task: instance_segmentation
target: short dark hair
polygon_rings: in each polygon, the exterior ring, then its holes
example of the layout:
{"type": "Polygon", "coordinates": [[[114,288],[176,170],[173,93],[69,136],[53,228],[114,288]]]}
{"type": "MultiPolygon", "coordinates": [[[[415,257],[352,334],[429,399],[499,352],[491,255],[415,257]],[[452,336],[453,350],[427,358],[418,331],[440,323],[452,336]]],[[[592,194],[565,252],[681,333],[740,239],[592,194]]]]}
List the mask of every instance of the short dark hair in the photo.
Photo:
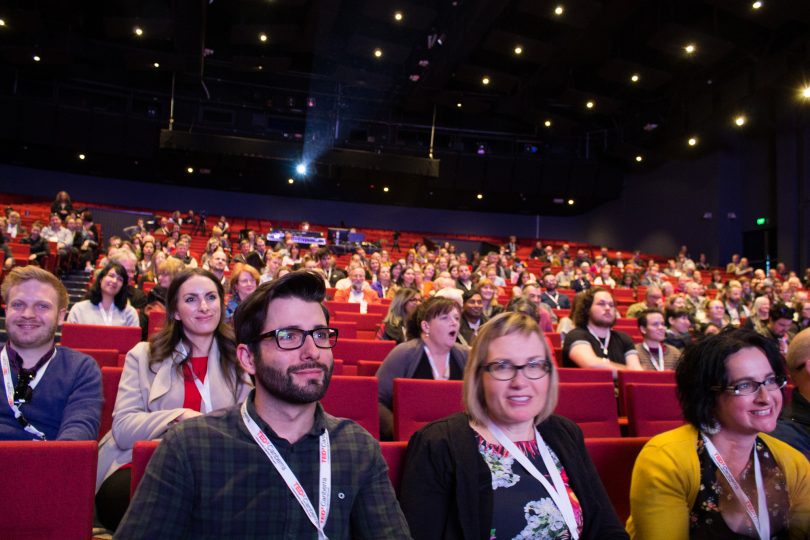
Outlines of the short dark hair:
{"type": "Polygon", "coordinates": [[[273,300],[281,298],[295,298],[308,302],[319,303],[323,308],[327,323],[329,322],[328,311],[323,306],[326,291],[325,282],[319,274],[309,270],[299,270],[287,274],[282,277],[260,285],[251,295],[241,301],[234,314],[233,321],[237,344],[250,344],[252,351],[256,343],[256,339],[262,332],[267,313],[268,306],[273,300]]]}
{"type": "Polygon", "coordinates": [[[671,325],[669,321],[671,317],[672,318],[677,319],[685,316],[691,318],[690,314],[687,310],[683,309],[677,309],[667,308],[665,314],[665,322],[668,329],[671,325]]]}
{"type": "Polygon", "coordinates": [[[589,319],[589,313],[594,301],[596,293],[605,292],[612,295],[609,290],[601,287],[594,287],[583,292],[579,302],[577,305],[572,317],[574,323],[577,327],[584,328],[587,326],[589,319]]]}
{"type": "Polygon", "coordinates": [[[793,320],[795,313],[795,311],[784,303],[776,303],[769,309],[769,320],[773,322],[782,319],[788,319],[793,320]]]}
{"type": "Polygon", "coordinates": [[[637,322],[638,328],[647,328],[647,320],[650,315],[655,314],[659,314],[663,316],[665,315],[661,310],[657,309],[645,309],[638,315],[637,322]]]}
{"type": "Polygon", "coordinates": [[[116,308],[120,310],[124,310],[127,304],[128,299],[127,295],[128,281],[127,273],[123,266],[116,262],[108,262],[106,266],[99,271],[93,284],[86,295],[92,304],[97,305],[102,301],[101,280],[113,270],[124,280],[121,288],[114,298],[113,302],[116,308]]]}
{"type": "Polygon", "coordinates": [[[407,321],[407,335],[416,337],[421,335],[421,321],[429,321],[438,316],[449,313],[454,310],[458,311],[460,316],[462,309],[455,300],[445,297],[433,297],[422,303],[411,315],[407,321]]]}
{"type": "Polygon", "coordinates": [[[677,392],[684,419],[699,429],[703,426],[710,426],[716,422],[715,414],[718,392],[715,388],[728,386],[729,382],[726,366],[728,357],[745,348],[753,347],[761,350],[765,355],[775,375],[782,377],[786,376],[786,367],[774,343],[769,339],[752,330],[744,329],[727,329],[714,336],[708,336],[686,347],[676,369],[677,392]]]}
{"type": "Polygon", "coordinates": [[[464,292],[462,296],[463,303],[465,303],[471,298],[475,295],[481,295],[480,289],[478,287],[474,287],[470,289],[465,291],[464,292]]]}

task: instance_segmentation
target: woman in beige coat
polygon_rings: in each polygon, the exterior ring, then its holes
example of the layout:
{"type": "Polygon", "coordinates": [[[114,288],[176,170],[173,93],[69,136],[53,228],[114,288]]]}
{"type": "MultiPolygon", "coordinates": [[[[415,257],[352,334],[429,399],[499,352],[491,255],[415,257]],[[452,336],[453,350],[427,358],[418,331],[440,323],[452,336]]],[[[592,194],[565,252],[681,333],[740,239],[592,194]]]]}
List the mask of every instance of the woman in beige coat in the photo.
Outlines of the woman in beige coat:
{"type": "Polygon", "coordinates": [[[130,488],[132,449],[136,441],[161,438],[174,424],[209,412],[239,404],[252,389],[249,379],[236,360],[233,330],[226,324],[222,285],[210,272],[200,269],[190,269],[177,275],[171,283],[167,295],[167,320],[164,328],[148,342],[139,343],[127,355],[114,408],[112,430],[103,437],[100,444],[96,502],[98,518],[107,529],[114,530],[127,509],[130,488]]]}

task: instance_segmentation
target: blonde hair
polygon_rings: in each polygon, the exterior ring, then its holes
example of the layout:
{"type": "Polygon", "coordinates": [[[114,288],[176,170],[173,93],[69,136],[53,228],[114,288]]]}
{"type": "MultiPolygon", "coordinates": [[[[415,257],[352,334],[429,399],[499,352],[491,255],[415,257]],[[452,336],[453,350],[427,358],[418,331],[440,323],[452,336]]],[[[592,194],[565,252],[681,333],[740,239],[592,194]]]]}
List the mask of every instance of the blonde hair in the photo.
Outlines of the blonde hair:
{"type": "Polygon", "coordinates": [[[482,381],[483,373],[483,368],[488,358],[490,346],[495,339],[509,335],[517,334],[523,336],[537,335],[541,341],[550,370],[547,376],[550,377],[549,385],[544,406],[534,418],[535,425],[547,419],[553,412],[557,404],[558,392],[558,372],[551,355],[551,351],[539,326],[531,317],[522,313],[506,312],[498,315],[483,325],[474,341],[464,370],[463,399],[466,411],[474,423],[484,425],[488,416],[482,381]]]}
{"type": "Polygon", "coordinates": [[[4,303],[8,303],[11,289],[16,286],[30,280],[35,280],[53,287],[57,295],[58,305],[58,309],[62,310],[67,308],[69,299],[67,291],[63,283],[53,274],[37,266],[30,265],[22,267],[16,267],[8,273],[3,281],[0,291],[4,303]]]}
{"type": "Polygon", "coordinates": [[[245,263],[237,263],[232,269],[229,285],[229,290],[232,295],[236,295],[238,298],[238,294],[236,289],[239,277],[241,273],[246,272],[254,278],[257,286],[260,284],[261,276],[257,270],[252,265],[245,263]]]}

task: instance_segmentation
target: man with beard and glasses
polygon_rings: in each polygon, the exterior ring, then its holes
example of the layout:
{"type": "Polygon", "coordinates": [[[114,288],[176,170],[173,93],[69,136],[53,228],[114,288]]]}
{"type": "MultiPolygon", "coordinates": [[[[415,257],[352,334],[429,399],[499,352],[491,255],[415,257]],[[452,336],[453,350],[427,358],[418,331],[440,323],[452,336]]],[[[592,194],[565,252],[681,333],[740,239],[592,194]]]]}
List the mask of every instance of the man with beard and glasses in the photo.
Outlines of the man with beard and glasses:
{"type": "Polygon", "coordinates": [[[618,370],[641,370],[640,361],[633,342],[629,335],[612,329],[616,319],[616,309],[612,295],[606,289],[595,288],[587,290],[577,303],[573,318],[576,328],[570,331],[566,336],[563,348],[563,367],[575,367],[618,370]]]}
{"type": "Polygon", "coordinates": [[[0,405],[0,440],[96,440],[100,423],[102,400],[101,372],[94,359],[87,355],[61,346],[55,346],[54,339],[58,327],[64,319],[68,301],[68,294],[63,284],[55,275],[35,266],[13,268],[2,283],[2,298],[6,305],[6,327],[9,342],[0,350],[1,376],[4,387],[5,405],[0,405]]]}
{"type": "Polygon", "coordinates": [[[297,271],[262,285],[239,305],[234,317],[238,361],[254,380],[255,389],[242,405],[182,422],[168,432],[152,458],[115,538],[141,538],[242,538],[257,537],[309,539],[376,538],[411,538],[388,477],[387,468],[375,439],[353,421],[332,417],[318,403],[328,388],[333,366],[332,350],[337,341],[337,331],[328,327],[328,315],[321,303],[326,295],[323,277],[311,271],[297,271]]]}

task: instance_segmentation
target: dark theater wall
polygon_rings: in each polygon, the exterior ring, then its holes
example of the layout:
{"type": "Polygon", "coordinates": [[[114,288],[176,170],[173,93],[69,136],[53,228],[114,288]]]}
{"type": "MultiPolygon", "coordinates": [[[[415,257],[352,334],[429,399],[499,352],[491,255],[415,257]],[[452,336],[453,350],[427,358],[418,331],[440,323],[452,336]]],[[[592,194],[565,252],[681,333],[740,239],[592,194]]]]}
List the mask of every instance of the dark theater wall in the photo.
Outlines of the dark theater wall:
{"type": "Polygon", "coordinates": [[[64,188],[76,200],[143,208],[208,210],[209,215],[222,214],[274,220],[297,221],[307,220],[322,224],[339,224],[342,220],[347,226],[376,227],[413,231],[470,234],[518,235],[523,238],[535,238],[538,230],[541,239],[581,240],[583,236],[582,218],[560,218],[443,210],[312,200],[187,188],[171,185],[147,184],[131,181],[79,175],[4,165],[0,165],[0,191],[50,197],[64,188]]]}

